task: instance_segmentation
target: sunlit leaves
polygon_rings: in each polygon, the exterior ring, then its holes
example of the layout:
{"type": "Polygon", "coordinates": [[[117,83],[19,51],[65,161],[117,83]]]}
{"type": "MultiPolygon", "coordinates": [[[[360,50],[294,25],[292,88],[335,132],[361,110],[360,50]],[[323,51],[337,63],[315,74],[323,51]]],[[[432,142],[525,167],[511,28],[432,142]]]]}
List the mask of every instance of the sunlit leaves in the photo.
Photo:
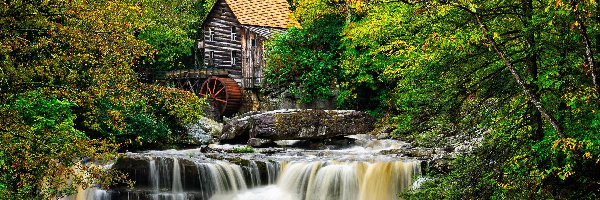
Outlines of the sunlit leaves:
{"type": "Polygon", "coordinates": [[[329,14],[316,19],[302,28],[290,28],[286,34],[278,35],[271,39],[266,46],[266,67],[264,70],[266,81],[269,85],[277,87],[287,87],[304,102],[311,102],[318,99],[326,99],[332,97],[332,92],[335,88],[338,82],[338,77],[339,70],[338,66],[339,52],[338,48],[339,44],[339,35],[343,25],[343,21],[336,14],[329,14]]]}
{"type": "Polygon", "coordinates": [[[196,39],[199,39],[200,22],[209,10],[214,0],[171,0],[167,1],[157,0],[143,0],[137,1],[143,12],[140,21],[144,24],[143,28],[139,30],[139,39],[143,40],[150,44],[154,52],[154,58],[150,56],[143,67],[147,70],[169,70],[186,67],[192,67],[190,63],[183,62],[186,58],[192,55],[192,50],[195,45],[196,39]]]}
{"type": "Polygon", "coordinates": [[[119,0],[81,1],[51,1],[12,1],[0,3],[0,95],[0,129],[2,144],[0,148],[0,193],[7,199],[54,199],[74,192],[78,186],[86,187],[92,184],[107,186],[113,181],[123,177],[117,173],[82,163],[81,160],[97,161],[114,159],[114,153],[120,147],[110,143],[116,141],[129,148],[140,142],[153,145],[159,145],[172,141],[174,130],[199,118],[203,101],[191,93],[180,90],[142,84],[137,81],[133,69],[140,64],[140,60],[151,55],[151,48],[146,42],[137,38],[135,33],[148,25],[144,19],[145,11],[139,1],[119,0]]]}
{"type": "MultiPolygon", "coordinates": [[[[397,131],[418,139],[424,139],[436,133],[446,135],[467,135],[477,131],[487,131],[483,145],[478,151],[457,160],[457,168],[449,177],[427,189],[437,192],[437,197],[454,198],[505,198],[512,199],[588,197],[598,197],[598,173],[593,171],[598,168],[600,156],[598,97],[592,82],[592,69],[586,59],[584,40],[578,26],[584,24],[588,26],[587,34],[591,36],[592,52],[598,61],[599,19],[599,4],[595,1],[487,1],[469,0],[465,1],[337,1],[330,2],[300,1],[308,5],[297,10],[296,16],[306,27],[325,13],[334,13],[331,8],[339,8],[346,23],[340,35],[341,56],[338,61],[339,100],[343,106],[385,113],[398,127],[397,131]],[[514,66],[534,95],[560,123],[567,137],[560,138],[553,129],[539,114],[536,108],[518,85],[506,65],[493,50],[492,46],[476,20],[476,15],[486,27],[499,49],[514,66]],[[575,191],[566,195],[564,191],[575,191]],[[360,12],[350,12],[347,8],[360,12]]],[[[289,70],[274,71],[272,79],[303,84],[294,78],[310,72],[299,67],[290,77],[289,70]]],[[[292,60],[297,55],[313,55],[282,48],[280,44],[270,47],[280,50],[278,56],[292,60]]],[[[314,36],[307,34],[294,37],[297,41],[314,36]]],[[[279,64],[284,65],[288,59],[279,59],[279,64]]]]}
{"type": "MultiPolygon", "coordinates": [[[[4,152],[0,156],[0,181],[5,187],[0,189],[0,194],[7,199],[30,199],[35,198],[44,199],[55,198],[74,193],[77,187],[96,183],[110,185],[110,182],[99,182],[91,176],[107,176],[107,172],[95,166],[80,162],[80,159],[85,158],[91,161],[106,161],[114,158],[117,147],[102,140],[89,139],[84,133],[76,129],[74,122],[76,116],[70,111],[74,104],[66,100],[60,100],[54,97],[44,97],[40,91],[34,91],[16,96],[5,104],[0,104],[0,125],[1,142],[0,152],[4,152]]],[[[121,174],[114,174],[113,178],[118,178],[121,174]]]]}

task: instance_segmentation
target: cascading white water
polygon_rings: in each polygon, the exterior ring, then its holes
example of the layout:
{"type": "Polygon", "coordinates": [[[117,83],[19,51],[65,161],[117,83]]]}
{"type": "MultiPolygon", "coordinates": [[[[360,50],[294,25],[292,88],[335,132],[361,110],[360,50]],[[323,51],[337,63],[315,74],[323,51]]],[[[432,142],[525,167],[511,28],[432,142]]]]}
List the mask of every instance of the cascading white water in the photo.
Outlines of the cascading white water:
{"type": "Polygon", "coordinates": [[[392,141],[375,141],[364,145],[342,150],[320,150],[316,151],[296,149],[273,155],[257,154],[223,154],[217,153],[210,157],[195,150],[174,150],[127,154],[123,167],[137,183],[133,189],[120,189],[107,191],[91,188],[65,200],[115,200],[119,199],[138,200],[210,200],[354,200],[396,200],[399,192],[409,187],[414,176],[420,173],[418,161],[407,160],[377,153],[382,149],[400,145],[392,141]]]}
{"type": "Polygon", "coordinates": [[[417,162],[392,161],[382,162],[340,162],[330,161],[326,162],[318,161],[312,162],[299,162],[283,163],[282,174],[277,184],[265,187],[239,193],[226,195],[215,196],[210,200],[262,200],[266,199],[281,200],[376,200],[390,200],[397,199],[398,193],[409,186],[412,181],[412,176],[420,171],[419,166],[417,162]]]}
{"type": "MultiPolygon", "coordinates": [[[[185,175],[179,159],[153,158],[148,162],[149,175],[148,180],[151,190],[149,195],[150,199],[159,200],[205,199],[218,200],[357,200],[390,200],[397,199],[397,194],[411,184],[413,175],[420,173],[419,164],[414,161],[382,161],[364,162],[310,161],[290,162],[282,161],[278,164],[269,162],[264,163],[265,169],[261,171],[256,163],[251,163],[245,168],[228,162],[218,161],[211,163],[196,163],[196,168],[198,179],[197,191],[185,191],[183,183],[185,175]],[[261,172],[269,180],[264,182],[262,187],[251,187],[260,182],[261,172]],[[243,173],[254,173],[253,175],[244,177],[243,173]],[[160,177],[168,174],[170,177],[160,177]],[[280,174],[279,178],[274,174],[280,174]]],[[[92,188],[79,193],[76,199],[99,200],[110,200],[110,196],[106,191],[92,188]]],[[[129,193],[116,199],[148,199],[137,193],[129,193]]]]}
{"type": "Polygon", "coordinates": [[[159,162],[157,167],[156,159],[151,157],[148,162],[149,174],[148,180],[150,184],[152,191],[150,195],[152,200],[183,200],[187,199],[182,187],[181,168],[179,164],[179,159],[176,158],[172,159],[172,165],[168,164],[171,159],[157,158],[159,162]],[[166,192],[161,192],[161,186],[165,186],[167,185],[171,185],[170,191],[166,192]]]}
{"type": "Polygon", "coordinates": [[[158,193],[159,189],[159,176],[156,176],[158,173],[156,166],[156,162],[155,160],[151,158],[151,159],[149,162],[149,179],[153,190],[158,193]]]}
{"type": "Polygon", "coordinates": [[[275,183],[276,180],[279,174],[279,164],[277,164],[270,162],[265,162],[266,166],[267,180],[267,184],[270,184],[275,183]]]}
{"type": "Polygon", "coordinates": [[[173,179],[172,188],[171,192],[173,193],[173,200],[184,200],[185,198],[185,193],[183,193],[183,190],[181,178],[182,172],[181,174],[181,169],[179,165],[179,159],[173,159],[173,179]]]}
{"type": "Polygon", "coordinates": [[[247,166],[248,175],[250,178],[250,184],[252,187],[256,187],[260,185],[261,181],[260,172],[258,166],[255,161],[251,161],[249,162],[250,166],[247,166]]]}
{"type": "Polygon", "coordinates": [[[102,190],[95,187],[94,187],[83,190],[79,189],[79,191],[74,195],[61,198],[59,199],[62,200],[111,200],[109,193],[105,190],[102,190]]]}

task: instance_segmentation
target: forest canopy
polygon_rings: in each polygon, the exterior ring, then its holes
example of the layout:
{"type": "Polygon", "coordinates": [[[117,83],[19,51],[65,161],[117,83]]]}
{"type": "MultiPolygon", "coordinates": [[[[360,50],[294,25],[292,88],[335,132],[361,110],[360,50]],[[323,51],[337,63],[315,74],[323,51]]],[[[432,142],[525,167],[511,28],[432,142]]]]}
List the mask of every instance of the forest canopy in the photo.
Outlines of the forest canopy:
{"type": "Polygon", "coordinates": [[[202,18],[209,3],[202,1],[148,1],[126,0],[74,1],[16,1],[0,2],[0,136],[0,195],[9,199],[54,199],[76,192],[76,188],[91,185],[109,186],[126,180],[122,173],[102,170],[100,166],[89,163],[100,163],[114,159],[118,150],[165,146],[178,137],[183,126],[201,118],[204,101],[191,93],[177,89],[140,83],[135,72],[150,69],[170,69],[183,66],[181,59],[192,54],[192,43],[196,40],[197,24],[202,18]]]}
{"type": "Polygon", "coordinates": [[[441,172],[431,176],[421,189],[404,194],[407,199],[486,199],[597,198],[600,194],[600,131],[598,64],[600,45],[600,7],[597,1],[524,0],[516,1],[346,1],[293,0],[294,16],[303,26],[271,40],[267,48],[267,83],[285,85],[298,96],[308,102],[321,98],[337,98],[338,107],[367,110],[396,127],[395,134],[401,138],[411,138],[414,143],[434,148],[441,137],[482,135],[483,139],[481,146],[469,154],[455,158],[450,171],[441,172]]]}
{"type": "MultiPolygon", "coordinates": [[[[339,108],[364,110],[380,118],[381,122],[394,127],[394,136],[424,147],[446,148],[440,141],[449,136],[482,137],[481,144],[470,153],[453,157],[448,171],[426,171],[428,177],[419,189],[406,191],[401,197],[408,199],[598,199],[600,195],[600,85],[598,64],[600,45],[600,4],[594,0],[570,0],[458,1],[414,0],[386,1],[292,0],[293,17],[301,24],[271,38],[266,47],[266,85],[284,86],[304,102],[334,98],[339,108]]],[[[52,0],[32,1],[16,0],[0,2],[0,195],[9,199],[54,199],[75,193],[78,187],[97,185],[105,187],[127,180],[120,172],[103,170],[99,165],[118,156],[118,151],[167,146],[181,136],[182,127],[199,119],[204,101],[190,92],[139,82],[138,75],[142,73],[199,66],[194,46],[200,35],[199,24],[214,1],[200,0],[132,0],[66,1],[52,0]]]]}

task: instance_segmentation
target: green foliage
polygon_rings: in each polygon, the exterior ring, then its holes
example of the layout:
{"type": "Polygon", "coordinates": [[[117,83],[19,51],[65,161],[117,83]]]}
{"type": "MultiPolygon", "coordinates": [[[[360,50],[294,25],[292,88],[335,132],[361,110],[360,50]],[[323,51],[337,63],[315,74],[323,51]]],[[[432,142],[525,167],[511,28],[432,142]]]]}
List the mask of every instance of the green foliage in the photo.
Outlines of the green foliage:
{"type": "Polygon", "coordinates": [[[0,191],[5,199],[54,199],[75,192],[77,187],[86,187],[92,185],[109,186],[113,181],[125,178],[117,172],[103,170],[97,166],[85,164],[80,160],[88,160],[92,163],[113,159],[118,148],[144,148],[172,142],[181,127],[196,120],[202,115],[201,108],[204,102],[192,93],[170,88],[142,84],[137,81],[133,69],[139,65],[143,59],[152,56],[152,46],[136,37],[136,32],[148,27],[147,14],[143,2],[126,0],[76,1],[17,1],[1,2],[0,11],[0,62],[0,130],[2,142],[0,148],[0,191]]]}
{"type": "Polygon", "coordinates": [[[5,199],[50,199],[74,193],[78,186],[85,186],[89,184],[110,185],[122,180],[124,175],[114,172],[107,172],[95,165],[80,163],[80,158],[87,158],[92,161],[103,161],[114,158],[117,147],[104,140],[89,139],[85,134],[74,127],[75,115],[71,112],[72,102],[51,97],[45,96],[39,91],[33,91],[23,94],[19,94],[15,96],[5,104],[0,104],[0,129],[2,144],[0,148],[0,181],[1,185],[0,192],[5,199]],[[103,182],[99,182],[91,177],[108,177],[103,182]]]}
{"type": "MultiPolygon", "coordinates": [[[[591,68],[586,58],[590,53],[597,61],[600,33],[600,19],[588,17],[598,15],[599,4],[595,1],[455,1],[415,1],[399,2],[363,1],[343,2],[335,1],[323,2],[307,0],[299,1],[295,14],[306,30],[329,12],[345,23],[339,38],[332,37],[328,42],[337,53],[332,63],[334,71],[329,75],[337,80],[339,92],[338,101],[340,106],[365,110],[385,116],[391,122],[399,124],[395,134],[413,139],[421,145],[432,146],[445,142],[441,136],[468,135],[486,131],[482,146],[474,152],[455,159],[451,172],[425,184],[422,190],[411,193],[408,198],[482,199],[599,198],[600,176],[596,169],[600,168],[599,107],[599,93],[591,81],[598,70],[591,68]],[[559,134],[544,116],[541,107],[557,122],[564,134],[559,134]],[[524,80],[520,83],[515,80],[517,75],[524,80]],[[515,70],[510,72],[507,63],[511,64],[515,70]],[[532,104],[534,99],[539,101],[539,107],[532,104]]],[[[316,36],[291,30],[289,35],[276,38],[269,48],[275,50],[269,64],[267,82],[310,88],[300,94],[320,91],[298,78],[312,73],[311,69],[296,64],[295,58],[305,58],[305,54],[290,47],[293,41],[306,41],[316,36]]]]}
{"type": "Polygon", "coordinates": [[[143,67],[147,70],[151,70],[155,71],[179,69],[193,65],[190,61],[193,52],[196,51],[195,46],[196,41],[201,33],[199,32],[201,20],[211,8],[207,7],[215,1],[195,0],[173,0],[167,1],[147,0],[139,1],[140,6],[143,11],[142,21],[145,25],[139,33],[138,38],[145,41],[152,46],[155,54],[143,67]]]}
{"type": "Polygon", "coordinates": [[[186,125],[196,121],[202,116],[202,107],[206,101],[189,92],[171,88],[137,83],[123,88],[126,88],[122,91],[107,89],[98,90],[99,93],[94,95],[95,98],[85,98],[83,103],[89,106],[81,107],[78,110],[85,119],[82,124],[84,130],[88,130],[88,133],[94,137],[107,138],[114,138],[116,142],[130,144],[128,147],[136,148],[167,145],[175,140],[179,136],[172,134],[182,129],[186,125]]]}
{"type": "Polygon", "coordinates": [[[230,151],[233,153],[254,153],[255,151],[255,149],[251,146],[246,146],[242,147],[235,147],[230,151]]]}
{"type": "Polygon", "coordinates": [[[332,97],[332,91],[336,89],[339,71],[337,64],[339,57],[338,42],[340,37],[339,35],[344,23],[336,14],[327,14],[305,25],[304,28],[290,28],[286,34],[277,35],[266,44],[266,67],[264,70],[265,77],[268,84],[275,87],[281,87],[286,86],[304,102],[311,102],[317,99],[327,99],[332,97]]]}
{"type": "Polygon", "coordinates": [[[130,67],[140,56],[147,56],[148,46],[142,41],[135,39],[132,32],[141,27],[141,23],[138,19],[141,15],[139,7],[124,1],[110,1],[104,0],[91,2],[75,1],[64,2],[60,1],[45,1],[33,2],[17,0],[4,3],[0,8],[0,26],[5,28],[0,29],[0,50],[0,91],[4,93],[44,86],[46,87],[69,86],[60,90],[66,90],[89,84],[89,79],[104,76],[124,76],[123,79],[132,78],[130,67]]]}
{"type": "MultiPolygon", "coordinates": [[[[75,113],[79,117],[75,122],[78,129],[84,131],[91,137],[111,138],[120,143],[155,144],[170,142],[174,131],[200,117],[203,101],[189,92],[155,86],[150,86],[138,83],[132,70],[141,58],[147,57],[151,47],[134,36],[136,31],[148,26],[149,15],[142,4],[147,2],[115,1],[56,3],[58,2],[40,2],[32,4],[15,1],[2,8],[0,22],[3,27],[13,27],[0,30],[0,35],[4,38],[0,44],[9,48],[2,48],[0,79],[0,91],[3,96],[42,87],[46,93],[67,99],[78,104],[75,113]],[[145,127],[144,133],[136,129],[145,127]]],[[[184,5],[192,6],[199,2],[195,2],[184,5]]]]}
{"type": "MultiPolygon", "coordinates": [[[[409,126],[435,127],[446,124],[455,124],[453,129],[469,132],[468,126],[489,131],[481,147],[474,153],[455,160],[454,169],[450,174],[424,186],[422,190],[413,193],[413,198],[489,198],[508,199],[575,198],[597,198],[599,174],[591,171],[598,168],[600,141],[594,123],[597,117],[598,97],[590,82],[591,77],[580,68],[584,50],[580,43],[580,33],[564,24],[572,24],[574,14],[567,5],[542,2],[531,2],[534,6],[526,12],[522,2],[506,2],[501,5],[519,10],[529,16],[524,18],[509,14],[499,15],[494,13],[503,9],[493,2],[473,2],[462,4],[443,4],[439,2],[426,10],[419,5],[403,5],[412,9],[424,23],[420,25],[418,20],[410,21],[420,27],[413,35],[422,36],[409,38],[418,49],[409,59],[425,57],[427,62],[412,61],[410,75],[400,77],[422,87],[427,86],[426,90],[415,90],[402,84],[397,87],[401,95],[397,104],[424,102],[413,106],[403,106],[418,111],[413,114],[407,110],[402,110],[398,118],[410,120],[409,126]],[[478,15],[485,16],[482,21],[488,28],[502,50],[517,67],[518,73],[525,77],[527,86],[534,90],[534,94],[561,124],[566,136],[561,138],[523,94],[504,64],[491,49],[473,15],[465,11],[465,7],[477,10],[478,15]],[[413,95],[427,95],[430,99],[418,98],[413,95]],[[416,79],[412,78],[422,70],[422,75],[416,79]],[[401,92],[409,88],[410,93],[401,92]]],[[[407,50],[401,47],[395,49],[399,52],[407,50]]]]}

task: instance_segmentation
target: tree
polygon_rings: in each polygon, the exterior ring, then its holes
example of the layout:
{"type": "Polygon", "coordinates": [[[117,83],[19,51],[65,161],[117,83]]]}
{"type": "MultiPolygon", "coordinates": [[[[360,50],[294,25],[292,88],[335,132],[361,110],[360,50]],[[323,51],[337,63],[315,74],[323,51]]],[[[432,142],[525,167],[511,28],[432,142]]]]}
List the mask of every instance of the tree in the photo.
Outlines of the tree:
{"type": "MultiPolygon", "coordinates": [[[[472,153],[456,159],[453,171],[409,197],[450,198],[547,198],[598,197],[600,175],[593,170],[600,166],[600,140],[597,127],[599,123],[595,57],[598,43],[592,36],[600,35],[598,23],[588,16],[598,16],[598,3],[594,1],[403,1],[333,1],[345,9],[345,26],[341,33],[340,41],[330,41],[331,44],[340,44],[341,52],[334,74],[339,84],[341,105],[386,114],[398,127],[396,134],[419,139],[424,135],[473,135],[479,132],[485,132],[482,146],[472,153]]],[[[325,12],[316,6],[303,11],[308,17],[325,12]]],[[[310,70],[300,70],[294,77],[309,74],[310,70]]],[[[289,80],[275,76],[276,81],[289,80]]],[[[300,86],[304,82],[292,79],[300,86]]],[[[303,36],[294,40],[302,41],[303,36]]]]}
{"type": "Polygon", "coordinates": [[[45,199],[58,198],[75,192],[78,186],[86,187],[91,184],[108,185],[124,180],[123,174],[113,171],[105,171],[101,165],[94,165],[90,163],[100,164],[115,158],[117,146],[105,140],[88,138],[85,134],[74,127],[75,116],[71,111],[71,107],[75,105],[67,100],[61,100],[54,97],[46,97],[39,91],[33,91],[25,94],[16,96],[0,106],[0,133],[2,142],[0,148],[0,194],[7,199],[45,199]],[[81,158],[86,158],[88,162],[81,162],[81,158]],[[106,177],[107,179],[96,179],[96,177],[106,177]]]}
{"type": "Polygon", "coordinates": [[[145,41],[152,46],[155,56],[149,58],[140,70],[147,70],[154,71],[179,69],[187,67],[197,67],[198,63],[190,62],[198,58],[191,54],[197,54],[196,44],[197,40],[201,39],[200,24],[214,2],[211,0],[207,1],[203,0],[174,0],[168,1],[146,0],[142,0],[138,2],[143,12],[141,19],[144,25],[139,32],[138,38],[145,41]]]}
{"type": "Polygon", "coordinates": [[[91,184],[108,185],[122,176],[115,172],[107,172],[88,164],[114,158],[115,152],[121,148],[139,148],[164,145],[177,137],[182,126],[198,119],[203,101],[191,93],[175,89],[138,83],[133,69],[138,67],[142,58],[150,56],[150,45],[136,37],[136,31],[147,25],[143,19],[144,11],[138,2],[125,0],[79,1],[16,1],[0,3],[0,72],[0,131],[2,142],[0,149],[0,190],[6,199],[43,199],[60,197],[74,192],[77,186],[87,187],[91,184]]]}
{"type": "Polygon", "coordinates": [[[332,91],[336,90],[339,75],[338,62],[340,55],[339,47],[340,33],[343,27],[344,21],[339,12],[334,12],[334,6],[320,1],[308,1],[300,3],[307,3],[297,5],[296,10],[296,15],[301,16],[300,20],[302,28],[294,27],[290,28],[286,34],[280,34],[269,40],[265,47],[266,51],[266,61],[265,76],[267,84],[273,87],[279,87],[285,85],[304,102],[311,102],[318,99],[330,99],[333,95],[332,91]],[[323,12],[304,14],[298,13],[315,11],[312,9],[324,9],[323,12]],[[311,16],[304,19],[305,15],[311,16]]]}

